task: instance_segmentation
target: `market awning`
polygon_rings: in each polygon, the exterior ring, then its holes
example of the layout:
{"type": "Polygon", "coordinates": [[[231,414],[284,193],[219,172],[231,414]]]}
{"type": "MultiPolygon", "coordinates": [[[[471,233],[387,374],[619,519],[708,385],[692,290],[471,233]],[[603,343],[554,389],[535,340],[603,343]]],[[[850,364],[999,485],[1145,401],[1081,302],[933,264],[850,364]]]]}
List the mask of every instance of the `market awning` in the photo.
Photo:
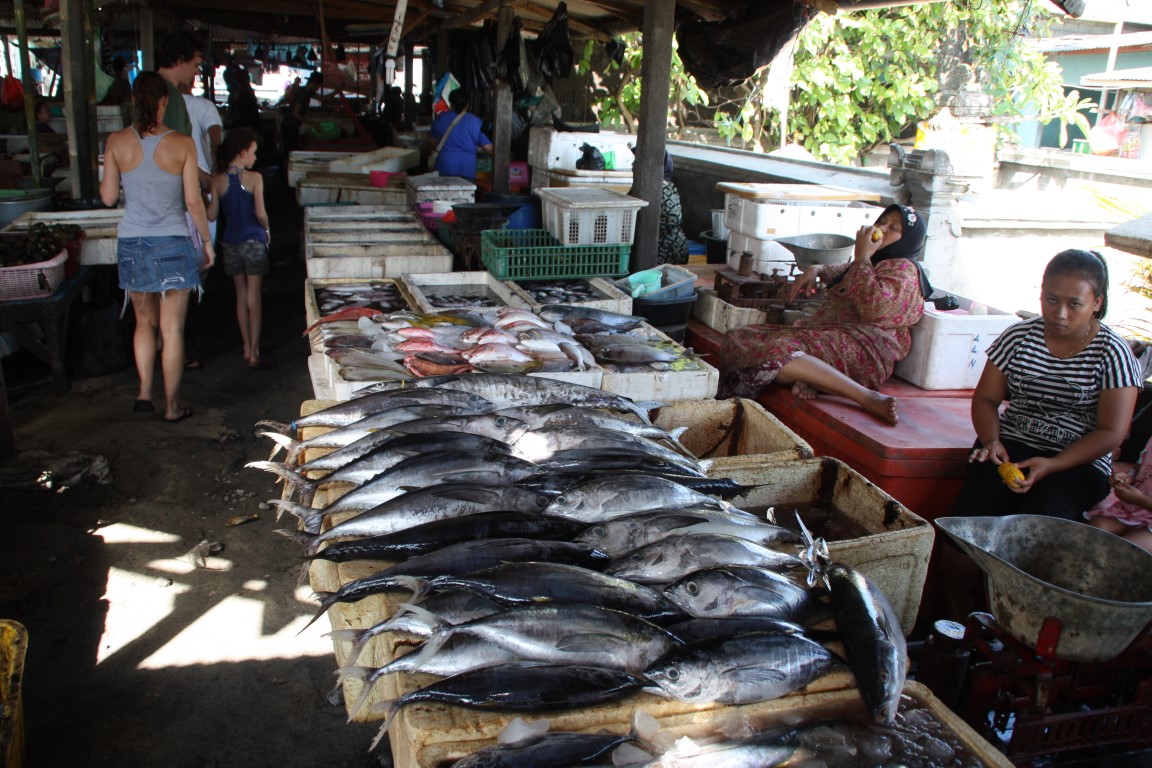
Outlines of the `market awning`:
{"type": "Polygon", "coordinates": [[[1097,88],[1122,89],[1145,89],[1152,90],[1152,67],[1137,68],[1113,71],[1081,76],[1081,85],[1097,88]]]}

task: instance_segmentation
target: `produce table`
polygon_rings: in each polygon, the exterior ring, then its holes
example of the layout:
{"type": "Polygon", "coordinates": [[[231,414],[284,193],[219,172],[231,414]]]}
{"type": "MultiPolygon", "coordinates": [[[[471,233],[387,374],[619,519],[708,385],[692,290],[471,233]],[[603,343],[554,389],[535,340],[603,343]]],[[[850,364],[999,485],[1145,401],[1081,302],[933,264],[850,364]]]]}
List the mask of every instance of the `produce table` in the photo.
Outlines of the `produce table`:
{"type": "Polygon", "coordinates": [[[55,394],[62,394],[68,390],[69,384],[65,368],[65,357],[68,317],[71,306],[89,280],[91,267],[81,266],[73,278],[65,280],[50,297],[0,301],[0,331],[12,333],[18,341],[50,367],[55,394]],[[35,327],[41,331],[42,338],[30,330],[35,327]]]}

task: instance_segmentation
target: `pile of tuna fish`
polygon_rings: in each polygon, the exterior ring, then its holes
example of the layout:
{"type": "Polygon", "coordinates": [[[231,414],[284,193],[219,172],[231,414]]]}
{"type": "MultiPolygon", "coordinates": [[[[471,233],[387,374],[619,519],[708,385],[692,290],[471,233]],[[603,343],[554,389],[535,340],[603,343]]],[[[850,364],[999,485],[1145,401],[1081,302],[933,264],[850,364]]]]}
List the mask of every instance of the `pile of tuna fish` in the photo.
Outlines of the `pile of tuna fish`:
{"type": "Polygon", "coordinates": [[[505,307],[489,312],[450,310],[432,314],[404,311],[386,313],[360,307],[330,314],[311,324],[306,333],[322,327],[324,353],[335,362],[344,381],[404,381],[419,377],[475,371],[500,373],[567,372],[600,368],[614,370],[684,370],[700,368],[701,364],[683,348],[656,335],[641,318],[585,307],[548,304],[537,313],[525,308],[505,307]]]}
{"type": "Polygon", "coordinates": [[[307,558],[335,561],[376,560],[393,564],[322,597],[317,618],[334,605],[386,592],[403,594],[402,607],[376,624],[336,634],[353,645],[341,674],[365,681],[356,710],[368,700],[373,684],[386,674],[420,672],[442,676],[430,685],[409,690],[389,704],[381,736],[401,707],[424,700],[513,712],[574,709],[615,701],[641,691],[688,702],[749,703],[784,696],[845,665],[809,627],[832,617],[864,701],[877,723],[894,722],[907,666],[903,634],[887,600],[868,580],[848,566],[829,563],[821,541],[735,507],[727,501],[747,487],[707,475],[708,462],[694,459],[672,434],[650,424],[649,413],[654,406],[590,387],[519,375],[467,374],[424,378],[343,402],[264,433],[288,453],[285,462],[253,462],[289,482],[300,499],[269,502],[300,521],[284,534],[303,542],[307,558]],[[394,631],[425,637],[416,649],[375,670],[353,666],[370,639],[394,631]],[[328,429],[304,440],[288,436],[305,428],[328,429]]]}

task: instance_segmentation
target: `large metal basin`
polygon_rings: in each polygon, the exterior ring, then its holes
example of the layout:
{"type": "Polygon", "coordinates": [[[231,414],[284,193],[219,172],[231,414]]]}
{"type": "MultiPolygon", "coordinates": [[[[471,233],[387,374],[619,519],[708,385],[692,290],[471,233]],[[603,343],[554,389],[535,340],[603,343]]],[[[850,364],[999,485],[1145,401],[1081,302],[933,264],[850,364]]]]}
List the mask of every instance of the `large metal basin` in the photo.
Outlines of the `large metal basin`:
{"type": "Polygon", "coordinates": [[[1000,517],[942,517],[935,521],[985,572],[991,611],[1002,627],[1013,637],[1035,648],[1041,626],[1047,617],[1059,619],[1063,625],[1055,656],[1064,659],[1089,662],[1109,661],[1124,651],[1152,620],[1152,555],[1127,540],[1085,524],[1046,516],[1016,515],[1000,517]]]}
{"type": "Polygon", "coordinates": [[[30,190],[3,190],[3,194],[0,194],[0,227],[6,226],[22,213],[46,211],[51,206],[52,196],[52,190],[47,188],[39,188],[30,190]]]}
{"type": "Polygon", "coordinates": [[[797,264],[802,270],[817,264],[827,264],[831,265],[843,263],[852,258],[854,252],[855,240],[851,237],[845,235],[828,233],[818,233],[779,238],[775,240],[794,254],[797,264]]]}

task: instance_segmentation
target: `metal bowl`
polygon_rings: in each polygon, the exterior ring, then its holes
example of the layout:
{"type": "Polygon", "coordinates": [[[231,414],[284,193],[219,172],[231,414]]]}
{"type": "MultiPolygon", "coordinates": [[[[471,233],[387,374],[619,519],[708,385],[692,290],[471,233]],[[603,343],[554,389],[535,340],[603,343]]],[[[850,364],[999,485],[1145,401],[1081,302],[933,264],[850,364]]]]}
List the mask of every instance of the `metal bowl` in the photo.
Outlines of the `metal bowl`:
{"type": "Polygon", "coordinates": [[[815,264],[841,264],[852,258],[854,253],[855,240],[850,236],[828,233],[818,233],[779,238],[775,240],[794,254],[797,265],[803,270],[815,264]]]}
{"type": "Polygon", "coordinates": [[[1056,658],[1089,662],[1109,661],[1124,651],[1152,620],[1152,554],[1117,536],[1085,524],[1051,517],[1030,515],[1013,515],[1002,517],[942,517],[935,521],[985,572],[991,610],[1000,625],[1012,636],[1035,649],[1042,624],[1048,616],[1060,620],[1063,626],[1055,653],[1056,658]]]}

